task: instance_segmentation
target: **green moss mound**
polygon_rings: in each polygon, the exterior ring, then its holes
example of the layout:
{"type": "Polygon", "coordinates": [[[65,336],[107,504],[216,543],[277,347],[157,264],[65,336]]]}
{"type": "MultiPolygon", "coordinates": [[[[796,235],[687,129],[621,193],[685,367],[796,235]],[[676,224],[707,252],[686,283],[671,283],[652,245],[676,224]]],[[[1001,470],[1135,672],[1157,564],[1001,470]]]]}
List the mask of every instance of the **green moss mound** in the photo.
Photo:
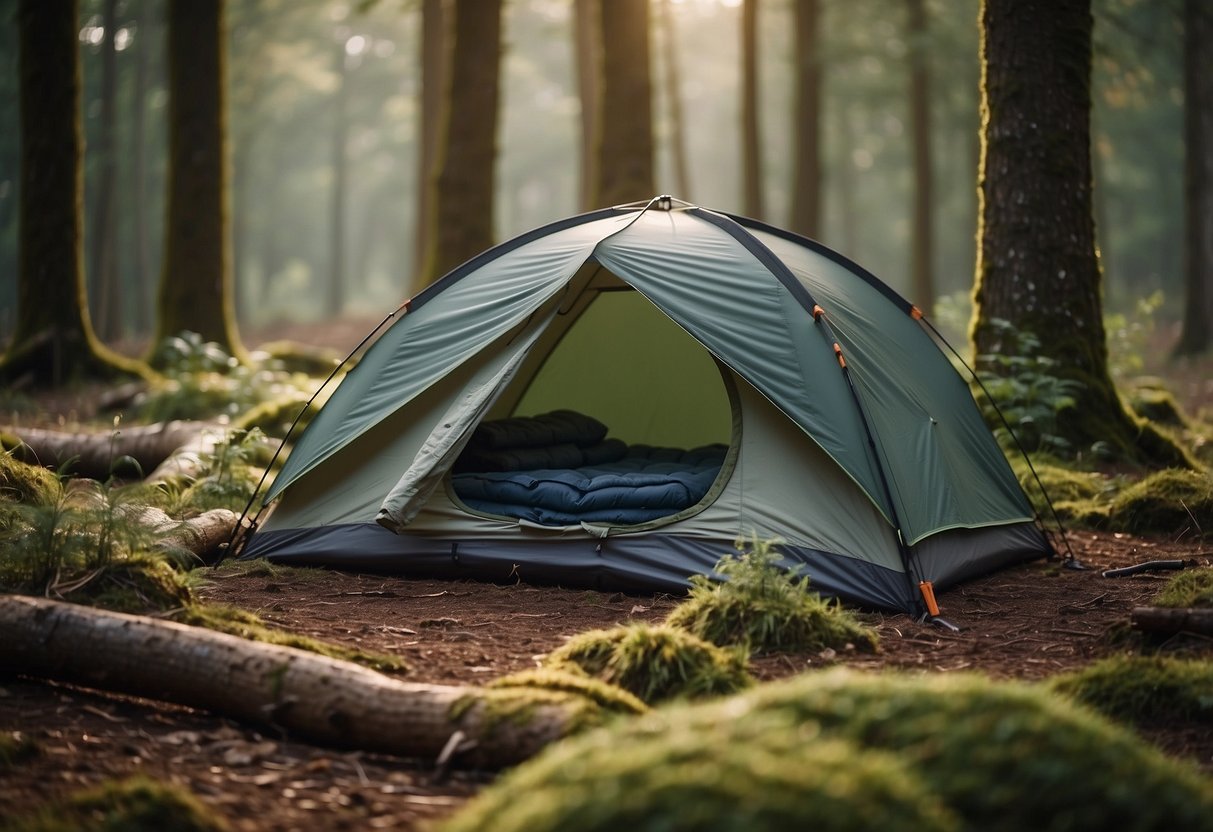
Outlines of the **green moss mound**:
{"type": "Polygon", "coordinates": [[[184,789],[137,775],[127,780],[108,782],[92,789],[75,794],[62,804],[17,821],[12,828],[20,832],[153,832],[222,832],[229,828],[226,822],[184,789]]]}
{"type": "Polygon", "coordinates": [[[751,680],[746,668],[747,657],[744,652],[720,648],[683,630],[672,627],[633,624],[608,630],[595,630],[578,635],[546,658],[545,666],[563,670],[572,665],[587,674],[624,689],[649,704],[681,698],[696,699],[735,692],[749,685],[751,680]]]}
{"type": "Polygon", "coordinates": [[[571,830],[582,832],[692,832],[762,832],[797,829],[831,832],[871,830],[924,832],[957,829],[954,817],[923,789],[915,773],[889,754],[862,751],[847,742],[819,738],[787,720],[775,718],[738,733],[727,721],[711,725],[670,717],[643,729],[599,731],[552,747],[541,756],[511,772],[440,828],[445,832],[551,832],[571,830]]]}
{"type": "Polygon", "coordinates": [[[802,676],[784,683],[759,687],[728,707],[705,713],[706,720],[726,718],[744,721],[748,713],[783,713],[799,722],[818,722],[824,733],[899,754],[962,819],[966,828],[986,830],[1168,830],[1172,829],[1213,830],[1213,788],[1194,769],[1168,759],[1127,731],[1042,690],[973,676],[937,676],[869,675],[842,670],[802,676]]]}
{"type": "Polygon", "coordinates": [[[286,437],[289,431],[293,439],[297,439],[318,411],[318,406],[314,406],[303,412],[309,397],[300,392],[265,401],[253,407],[235,419],[232,424],[234,428],[248,430],[255,428],[259,429],[268,436],[286,437]],[[294,432],[290,429],[294,423],[294,432]]]}
{"type": "Polygon", "coordinates": [[[587,699],[603,710],[612,713],[635,715],[646,713],[650,710],[646,704],[634,695],[618,686],[587,675],[583,672],[550,668],[537,668],[508,675],[495,680],[486,687],[493,690],[512,689],[546,690],[571,694],[587,699]]]}
{"type": "Polygon", "coordinates": [[[36,504],[51,503],[57,500],[62,492],[61,483],[54,473],[44,467],[28,464],[16,459],[10,451],[0,452],[0,498],[23,504],[36,504]]]}
{"type": "Polygon", "coordinates": [[[1122,491],[1112,500],[1108,510],[1108,523],[1112,528],[1137,534],[1163,533],[1174,534],[1186,529],[1195,537],[1213,538],[1213,478],[1206,473],[1188,470],[1169,469],[1154,473],[1122,491]]]}
{"type": "Polygon", "coordinates": [[[1175,428],[1184,428],[1189,425],[1189,421],[1175,397],[1166,389],[1153,387],[1142,387],[1133,391],[1130,396],[1130,406],[1137,415],[1151,422],[1175,428]]]}
{"type": "Polygon", "coordinates": [[[1213,568],[1206,567],[1181,571],[1168,581],[1161,592],[1154,598],[1153,603],[1157,606],[1176,608],[1184,608],[1213,607],[1213,568]]]}
{"type": "Polygon", "coordinates": [[[1049,684],[1050,689],[1090,707],[1111,718],[1138,724],[1148,724],[1166,721],[1213,723],[1213,662],[1197,660],[1185,660],[1156,656],[1120,656],[1099,661],[1079,671],[1054,678],[1049,684]]]}
{"type": "Polygon", "coordinates": [[[749,551],[722,559],[714,568],[726,581],[714,581],[704,576],[694,576],[688,599],[677,606],[666,619],[667,625],[682,628],[707,641],[720,646],[741,645],[754,652],[797,651],[856,648],[867,651],[878,650],[876,633],[835,602],[827,601],[809,588],[809,579],[785,570],[778,565],[780,558],[770,541],[753,540],[749,551]]]}

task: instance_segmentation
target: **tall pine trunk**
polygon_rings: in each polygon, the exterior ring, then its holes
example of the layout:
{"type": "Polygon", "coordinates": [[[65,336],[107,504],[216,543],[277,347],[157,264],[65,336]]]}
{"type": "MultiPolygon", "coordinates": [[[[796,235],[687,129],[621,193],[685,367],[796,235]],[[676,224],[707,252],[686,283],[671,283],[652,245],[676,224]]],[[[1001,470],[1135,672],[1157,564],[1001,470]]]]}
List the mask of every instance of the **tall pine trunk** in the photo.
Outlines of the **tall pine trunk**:
{"type": "Polygon", "coordinates": [[[597,166],[597,144],[601,111],[601,85],[600,70],[602,58],[599,30],[600,17],[599,0],[574,0],[574,60],[580,104],[580,122],[581,126],[579,204],[584,211],[596,207],[593,201],[597,166]]]}
{"type": "Polygon", "coordinates": [[[414,241],[414,271],[409,284],[415,293],[433,279],[424,275],[427,252],[430,241],[434,219],[438,145],[442,125],[444,93],[446,89],[447,56],[450,46],[449,23],[444,0],[422,0],[422,23],[420,61],[421,88],[419,96],[420,116],[418,120],[419,146],[417,174],[417,199],[414,241]]]}
{"type": "Polygon", "coordinates": [[[334,58],[338,81],[334,97],[332,149],[332,189],[330,209],[330,263],[326,313],[335,316],[340,315],[345,305],[346,293],[345,253],[346,245],[346,210],[349,172],[347,87],[349,67],[345,39],[337,44],[334,58]]]}
{"type": "Polygon", "coordinates": [[[421,273],[428,284],[492,245],[501,37],[501,5],[499,0],[453,0],[452,43],[446,68],[449,84],[444,100],[434,196],[434,223],[428,240],[426,264],[421,273]]]}
{"type": "Polygon", "coordinates": [[[133,15],[138,27],[134,45],[136,62],[132,103],[131,205],[134,230],[134,250],[132,254],[132,329],[138,335],[148,334],[150,330],[149,277],[151,270],[150,238],[148,233],[146,111],[147,103],[149,52],[152,47],[151,36],[151,14],[147,0],[137,0],[133,15]]]}
{"type": "Polygon", "coordinates": [[[89,292],[94,294],[95,317],[98,336],[104,340],[113,340],[122,333],[122,295],[117,258],[117,157],[115,140],[117,100],[117,54],[115,38],[117,27],[117,0],[105,0],[102,16],[103,37],[99,127],[96,154],[99,170],[88,238],[91,243],[88,273],[89,292]]]}
{"type": "Polygon", "coordinates": [[[654,196],[654,182],[651,65],[649,42],[649,0],[605,0],[600,3],[601,71],[601,108],[598,120],[597,159],[591,202],[596,208],[648,199],[654,196]]]}
{"type": "Polygon", "coordinates": [[[226,135],[224,17],[222,0],[171,0],[168,9],[169,122],[168,198],[163,267],[160,281],[155,342],[186,330],[199,333],[205,340],[218,343],[227,353],[244,357],[235,322],[228,197],[227,139],[226,135]]]}
{"type": "Polygon", "coordinates": [[[821,150],[821,77],[818,50],[820,8],[818,0],[794,0],[795,36],[794,49],[795,67],[795,105],[793,129],[794,171],[790,227],[792,231],[811,237],[818,235],[821,221],[821,200],[822,182],[820,158],[821,150]]]}
{"type": "Polygon", "coordinates": [[[118,367],[131,372],[135,367],[101,347],[93,332],[87,305],[82,252],[83,142],[80,117],[81,84],[76,0],[22,0],[18,3],[20,115],[21,140],[18,233],[17,317],[14,334],[0,368],[0,374],[7,382],[57,386],[72,378],[111,376],[118,367]]]}
{"type": "Polygon", "coordinates": [[[1054,360],[1057,376],[1078,382],[1075,405],[1059,412],[1058,433],[1079,453],[1102,441],[1121,456],[1170,464],[1182,461],[1182,455],[1158,433],[1137,423],[1125,410],[1110,379],[1100,297],[1101,273],[1096,251],[1092,210],[1092,171],[1089,141],[1092,19],[1089,0],[984,0],[982,8],[982,149],[979,182],[980,219],[973,338],[977,353],[1006,354],[1013,349],[994,322],[1001,319],[1039,338],[1042,354],[1054,360]]]}
{"type": "Polygon", "coordinates": [[[1175,355],[1191,355],[1207,351],[1213,344],[1213,61],[1210,57],[1209,44],[1213,34],[1213,7],[1205,0],[1184,0],[1184,76],[1185,188],[1184,192],[1185,230],[1184,262],[1185,304],[1181,336],[1175,348],[1175,355]]]}
{"type": "Polygon", "coordinates": [[[924,0],[907,0],[910,68],[909,103],[914,180],[911,233],[911,272],[912,300],[925,310],[931,311],[935,299],[933,237],[934,193],[933,183],[930,74],[928,65],[927,18],[924,0]]]}
{"type": "Polygon", "coordinates": [[[662,42],[661,52],[664,57],[665,71],[663,76],[666,105],[669,113],[671,130],[670,137],[673,166],[675,194],[681,199],[691,201],[688,153],[686,142],[682,101],[675,16],[670,8],[672,0],[661,0],[658,4],[662,42]]]}
{"type": "Polygon", "coordinates": [[[742,0],[741,52],[742,56],[742,91],[741,114],[742,145],[743,209],[744,215],[757,219],[763,219],[764,209],[761,134],[759,119],[758,23],[759,0],[742,0]]]}

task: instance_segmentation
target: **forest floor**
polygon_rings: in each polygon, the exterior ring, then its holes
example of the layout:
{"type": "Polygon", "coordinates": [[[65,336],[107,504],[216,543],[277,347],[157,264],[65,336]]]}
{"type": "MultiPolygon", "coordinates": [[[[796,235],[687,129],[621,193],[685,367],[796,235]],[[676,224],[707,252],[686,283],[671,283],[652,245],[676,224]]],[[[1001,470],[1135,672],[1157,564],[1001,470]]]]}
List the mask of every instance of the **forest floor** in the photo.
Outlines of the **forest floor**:
{"type": "MultiPolygon", "coordinates": [[[[0,822],[104,780],[141,773],[185,786],[239,830],[411,829],[452,812],[493,777],[490,773],[456,771],[439,777],[434,762],[320,747],[193,709],[12,676],[0,669],[0,731],[19,731],[37,744],[39,754],[0,773],[0,822]]],[[[475,685],[530,666],[573,634],[632,621],[659,622],[680,599],[516,584],[500,585],[304,570],[259,571],[228,565],[204,573],[203,600],[247,608],[280,628],[328,641],[398,655],[408,662],[410,681],[475,685]]],[[[940,596],[943,617],[961,629],[955,633],[896,614],[860,613],[880,633],[879,653],[779,654],[751,661],[757,679],[774,679],[830,665],[936,673],[980,672],[999,679],[1040,680],[1143,645],[1129,629],[1129,610],[1149,602],[1172,573],[1143,573],[1128,577],[1103,577],[1102,570],[1169,557],[1213,566],[1213,545],[1079,531],[1068,534],[1075,556],[1089,568],[1077,571],[1046,560],[1023,564],[956,586],[940,596]]],[[[1159,723],[1140,729],[1148,741],[1213,773],[1213,732],[1159,723]]],[[[1183,637],[1149,645],[1169,652],[1213,657],[1213,640],[1183,637]]]]}

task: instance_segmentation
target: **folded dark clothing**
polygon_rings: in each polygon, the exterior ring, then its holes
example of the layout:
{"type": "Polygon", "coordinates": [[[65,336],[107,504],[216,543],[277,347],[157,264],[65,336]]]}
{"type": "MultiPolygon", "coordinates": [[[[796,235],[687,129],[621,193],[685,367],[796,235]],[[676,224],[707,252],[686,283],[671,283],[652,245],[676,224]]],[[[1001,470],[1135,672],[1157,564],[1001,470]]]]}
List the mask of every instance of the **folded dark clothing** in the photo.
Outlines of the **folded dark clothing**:
{"type": "Polygon", "coordinates": [[[494,450],[469,447],[461,454],[454,467],[455,473],[474,472],[501,472],[542,469],[577,468],[586,462],[584,452],[574,444],[566,443],[551,446],[494,450]]]}
{"type": "Polygon", "coordinates": [[[604,424],[593,418],[571,410],[557,410],[532,417],[513,417],[483,422],[475,430],[469,441],[469,447],[495,450],[542,447],[552,445],[573,444],[583,448],[600,442],[605,438],[608,430],[604,424]]]}
{"type": "Polygon", "coordinates": [[[598,443],[582,448],[583,461],[581,465],[592,466],[599,466],[604,464],[617,462],[626,456],[628,447],[623,441],[615,438],[608,438],[598,443]]]}

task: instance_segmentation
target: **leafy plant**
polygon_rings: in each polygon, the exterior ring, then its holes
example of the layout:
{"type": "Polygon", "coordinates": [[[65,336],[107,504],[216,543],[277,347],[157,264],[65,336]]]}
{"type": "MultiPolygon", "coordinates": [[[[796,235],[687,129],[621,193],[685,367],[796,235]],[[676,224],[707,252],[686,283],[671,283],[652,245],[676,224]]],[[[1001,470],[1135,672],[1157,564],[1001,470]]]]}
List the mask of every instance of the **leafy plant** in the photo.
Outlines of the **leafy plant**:
{"type": "Polygon", "coordinates": [[[242,511],[255,489],[261,472],[251,464],[263,457],[266,437],[259,428],[228,430],[223,441],[217,443],[213,451],[203,457],[203,474],[197,481],[187,488],[182,496],[184,502],[201,511],[222,507],[242,511]]]}
{"type": "Polygon", "coordinates": [[[1041,451],[1064,455],[1072,454],[1071,443],[1059,434],[1058,417],[1064,411],[1074,407],[1082,387],[1078,381],[1059,377],[1056,371],[1058,362],[1040,353],[1041,342],[1034,334],[1017,330],[1009,321],[994,319],[990,323],[1004,347],[1000,352],[978,355],[976,367],[993,402],[983,399],[983,415],[1004,449],[1015,449],[1015,437],[1028,453],[1041,451]],[[1013,438],[1007,424],[1015,431],[1013,438]]]}
{"type": "Polygon", "coordinates": [[[593,630],[576,636],[545,659],[545,666],[560,669],[572,667],[624,689],[648,704],[679,698],[701,698],[734,692],[749,685],[751,680],[746,669],[747,657],[744,651],[722,649],[678,628],[636,623],[607,630],[593,630]]]}
{"type": "Polygon", "coordinates": [[[736,543],[741,554],[725,556],[714,569],[725,581],[718,581],[702,575],[693,576],[688,598],[673,610],[665,623],[682,628],[716,645],[742,645],[752,651],[845,649],[850,646],[869,651],[877,650],[878,640],[875,632],[861,623],[838,603],[826,600],[810,589],[809,578],[783,567],[775,542],[755,538],[750,541],[749,551],[742,551],[743,541],[736,543]]]}

